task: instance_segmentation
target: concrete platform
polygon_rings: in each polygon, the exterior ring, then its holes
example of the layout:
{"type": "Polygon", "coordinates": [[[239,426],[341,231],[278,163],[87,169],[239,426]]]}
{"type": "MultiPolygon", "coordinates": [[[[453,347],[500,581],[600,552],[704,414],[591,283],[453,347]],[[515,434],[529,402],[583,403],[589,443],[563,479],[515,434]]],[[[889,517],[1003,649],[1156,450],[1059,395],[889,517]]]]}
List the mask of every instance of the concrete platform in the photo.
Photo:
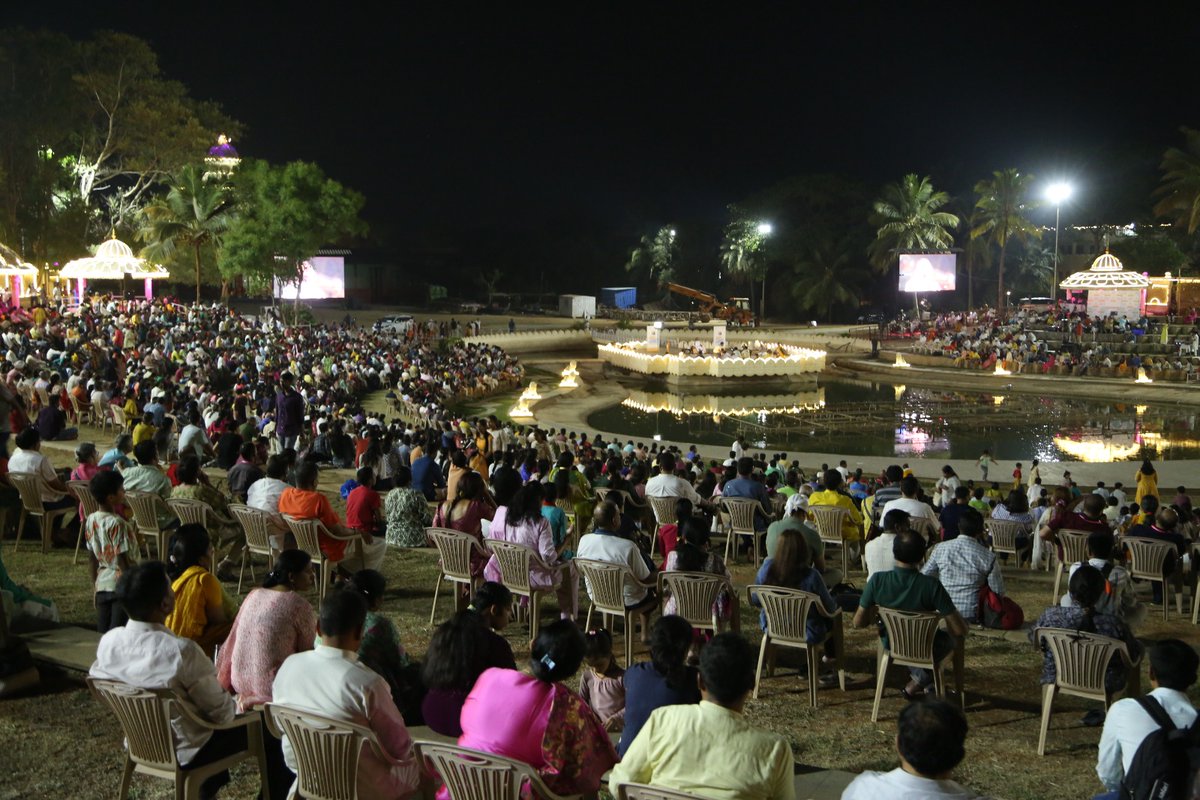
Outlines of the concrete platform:
{"type": "Polygon", "coordinates": [[[95,660],[98,645],[101,635],[95,631],[72,626],[59,627],[20,635],[21,640],[26,643],[34,660],[40,662],[79,672],[87,673],[95,660]]]}

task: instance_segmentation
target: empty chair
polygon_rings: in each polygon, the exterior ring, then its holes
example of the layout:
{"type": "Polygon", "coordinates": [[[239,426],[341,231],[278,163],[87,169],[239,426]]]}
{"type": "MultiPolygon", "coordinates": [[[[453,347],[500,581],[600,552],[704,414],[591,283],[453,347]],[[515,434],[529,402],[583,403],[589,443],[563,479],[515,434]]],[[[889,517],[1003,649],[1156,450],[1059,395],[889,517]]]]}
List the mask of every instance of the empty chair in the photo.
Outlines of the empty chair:
{"type": "MultiPolygon", "coordinates": [[[[17,538],[14,544],[14,550],[18,549],[28,517],[36,518],[42,545],[42,552],[48,554],[56,520],[65,520],[77,513],[76,507],[72,505],[65,508],[45,509],[42,492],[43,478],[38,474],[22,472],[9,472],[9,479],[17,489],[21,500],[21,510],[18,521],[17,538]]],[[[77,553],[79,545],[77,540],[77,553]]]]}
{"type": "Polygon", "coordinates": [[[726,542],[725,558],[728,563],[730,556],[730,548],[738,536],[747,536],[751,539],[753,564],[756,568],[761,564],[759,542],[759,533],[755,527],[755,513],[761,510],[761,504],[756,500],[745,498],[726,498],[722,497],[720,503],[723,509],[728,513],[730,522],[730,532],[726,542]]]}
{"type": "Polygon", "coordinates": [[[761,641],[753,697],[758,698],[764,664],[770,658],[769,669],[773,675],[774,648],[783,647],[801,650],[806,658],[809,685],[810,706],[816,708],[818,704],[819,672],[820,662],[819,647],[831,637],[837,657],[834,665],[840,688],[845,692],[845,671],[842,665],[843,651],[843,628],[841,611],[827,613],[818,594],[787,588],[757,584],[747,587],[747,596],[751,604],[760,604],[768,622],[761,641]],[[813,610],[832,621],[832,627],[826,638],[819,642],[809,643],[807,639],[807,621],[809,612],[813,610]]]}
{"type": "MultiPolygon", "coordinates": [[[[1130,558],[1129,571],[1131,578],[1160,583],[1162,588],[1163,621],[1169,621],[1168,585],[1174,575],[1182,568],[1175,545],[1165,541],[1140,537],[1124,537],[1120,544],[1128,549],[1130,558]],[[1175,565],[1168,575],[1167,565],[1173,561],[1175,565]]],[[[1182,587],[1175,590],[1177,610],[1182,615],[1182,587]]]]}
{"type": "Polygon", "coordinates": [[[471,573],[471,556],[473,552],[486,552],[473,535],[452,529],[433,527],[426,529],[428,539],[432,541],[439,553],[440,571],[435,588],[430,618],[430,625],[434,622],[437,602],[443,580],[451,582],[455,596],[455,607],[458,611],[466,605],[463,588],[468,594],[482,580],[471,573]]]}
{"type": "Polygon", "coordinates": [[[265,511],[242,504],[230,504],[229,509],[245,534],[246,544],[242,554],[238,580],[238,593],[241,594],[245,569],[249,566],[252,583],[256,581],[251,558],[254,555],[262,555],[267,557],[268,563],[272,563],[278,551],[270,543],[270,515],[265,511]]]}
{"type": "MultiPolygon", "coordinates": [[[[945,659],[939,662],[934,659],[934,639],[942,616],[935,613],[911,612],[879,607],[878,613],[888,634],[889,645],[884,649],[881,638],[879,645],[876,691],[872,713],[872,722],[878,721],[878,713],[888,666],[892,663],[931,670],[934,677],[933,689],[936,694],[945,696],[946,690],[944,672],[945,659]]],[[[954,660],[956,690],[961,703],[965,706],[962,682],[962,642],[959,638],[955,643],[954,660]]]]}
{"type": "Polygon", "coordinates": [[[82,507],[82,514],[80,520],[80,528],[72,564],[76,564],[82,542],[84,538],[86,519],[93,513],[99,510],[99,505],[94,496],[91,492],[87,481],[77,480],[67,483],[79,500],[82,507]]]}
{"type": "Polygon", "coordinates": [[[128,795],[133,772],[173,781],[176,798],[198,798],[201,784],[210,777],[226,770],[244,760],[256,759],[259,767],[263,796],[268,796],[268,777],[260,712],[255,711],[239,715],[229,724],[215,724],[200,717],[171,690],[144,690],[118,681],[104,680],[88,677],[87,683],[94,696],[111,710],[121,728],[126,740],[125,761],[118,798],[124,800],[128,795]],[[179,764],[171,722],[172,715],[178,715],[190,725],[214,730],[246,727],[247,747],[203,766],[185,769],[179,764]]]}
{"type": "Polygon", "coordinates": [[[534,768],[525,763],[501,756],[448,744],[423,741],[416,741],[414,746],[418,756],[446,786],[452,800],[521,800],[523,786],[528,782],[533,796],[553,800],[560,800],[561,796],[554,793],[547,788],[534,768]]]}
{"type": "Polygon", "coordinates": [[[1044,756],[1054,697],[1059,693],[1103,702],[1106,709],[1111,703],[1112,696],[1106,691],[1105,676],[1111,659],[1120,656],[1129,672],[1129,680],[1125,690],[1126,696],[1139,696],[1140,679],[1138,663],[1133,662],[1125,643],[1117,639],[1093,633],[1066,629],[1045,627],[1033,630],[1033,639],[1035,646],[1048,648],[1055,662],[1055,682],[1043,685],[1041,722],[1037,750],[1039,756],[1044,756]]]}
{"type": "MultiPolygon", "coordinates": [[[[684,618],[697,630],[710,630],[716,635],[722,627],[717,605],[722,594],[733,596],[733,586],[724,576],[710,573],[671,570],[658,572],[657,585],[660,600],[664,607],[669,597],[675,599],[675,614],[684,618]]],[[[736,629],[737,614],[735,609],[732,617],[736,629]]]]}
{"type": "Polygon", "coordinates": [[[843,527],[846,517],[850,515],[848,509],[838,506],[809,505],[808,514],[813,520],[822,541],[828,546],[834,546],[839,548],[841,555],[842,576],[848,575],[848,547],[843,537],[843,527]]]}

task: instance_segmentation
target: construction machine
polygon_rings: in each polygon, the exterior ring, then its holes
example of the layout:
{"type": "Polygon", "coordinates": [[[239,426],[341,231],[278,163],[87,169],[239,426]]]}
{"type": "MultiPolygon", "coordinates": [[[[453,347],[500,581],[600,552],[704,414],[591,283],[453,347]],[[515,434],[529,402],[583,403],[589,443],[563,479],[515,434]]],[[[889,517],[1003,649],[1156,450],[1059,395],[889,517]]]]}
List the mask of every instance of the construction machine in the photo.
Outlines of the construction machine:
{"type": "Polygon", "coordinates": [[[703,323],[715,318],[741,325],[754,325],[756,316],[751,312],[749,299],[744,297],[731,297],[729,302],[722,302],[713,294],[674,283],[668,283],[667,288],[670,292],[691,299],[694,303],[703,323]]]}

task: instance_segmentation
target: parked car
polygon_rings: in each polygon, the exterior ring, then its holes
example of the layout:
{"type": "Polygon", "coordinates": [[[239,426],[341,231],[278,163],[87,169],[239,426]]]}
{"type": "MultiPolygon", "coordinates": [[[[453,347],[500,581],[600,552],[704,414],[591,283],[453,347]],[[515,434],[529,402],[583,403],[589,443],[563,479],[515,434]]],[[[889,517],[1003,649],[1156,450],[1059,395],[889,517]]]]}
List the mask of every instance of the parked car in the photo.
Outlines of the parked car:
{"type": "Polygon", "coordinates": [[[1018,306],[1020,310],[1032,312],[1048,312],[1054,308],[1054,300],[1049,297],[1025,297],[1020,299],[1018,306]]]}
{"type": "Polygon", "coordinates": [[[394,315],[381,318],[375,322],[372,329],[376,332],[387,332],[400,334],[405,333],[413,326],[414,322],[413,317],[409,315],[394,315]]]}

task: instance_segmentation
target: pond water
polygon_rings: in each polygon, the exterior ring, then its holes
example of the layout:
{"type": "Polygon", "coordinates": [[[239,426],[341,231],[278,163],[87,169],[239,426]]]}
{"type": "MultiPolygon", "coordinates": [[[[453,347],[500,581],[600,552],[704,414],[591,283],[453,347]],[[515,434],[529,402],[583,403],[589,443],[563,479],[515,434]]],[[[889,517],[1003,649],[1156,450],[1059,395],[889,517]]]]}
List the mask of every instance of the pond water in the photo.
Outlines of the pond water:
{"type": "Polygon", "coordinates": [[[588,425],[647,441],[657,433],[664,439],[713,446],[725,446],[741,433],[755,449],[840,453],[848,455],[931,457],[975,459],[987,448],[999,460],[1087,461],[1162,460],[1200,458],[1200,408],[1152,404],[1140,405],[1091,400],[1080,396],[1057,397],[1020,394],[999,395],[891,385],[855,380],[822,378],[818,384],[787,395],[738,397],[731,393],[686,395],[653,385],[634,391],[632,399],[589,415],[588,425]]]}

